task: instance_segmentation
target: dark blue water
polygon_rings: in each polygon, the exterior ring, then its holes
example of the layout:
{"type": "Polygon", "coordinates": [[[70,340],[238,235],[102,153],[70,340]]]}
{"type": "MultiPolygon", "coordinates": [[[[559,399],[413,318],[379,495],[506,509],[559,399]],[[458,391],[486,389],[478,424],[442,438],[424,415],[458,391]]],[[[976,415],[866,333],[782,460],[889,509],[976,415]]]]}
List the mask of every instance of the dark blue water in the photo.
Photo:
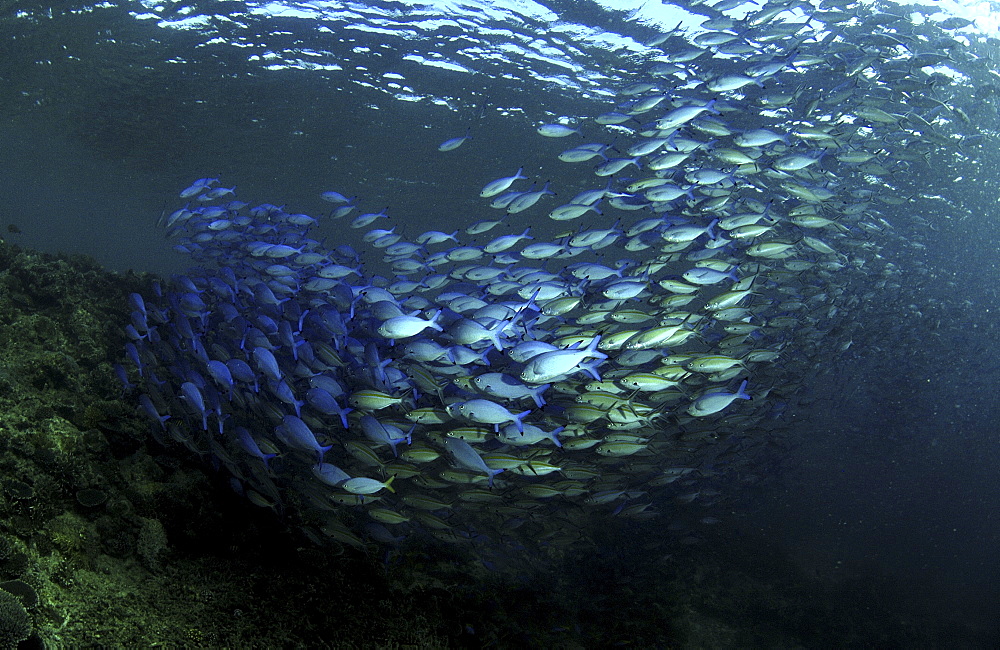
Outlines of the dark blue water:
{"type": "MultiPolygon", "coordinates": [[[[395,3],[286,5],[296,15],[262,16],[233,1],[169,6],[151,13],[138,2],[90,9],[5,8],[0,25],[0,113],[1,225],[17,227],[4,238],[27,247],[92,255],[110,270],[181,271],[189,263],[155,225],[158,217],[183,205],[176,193],[197,177],[218,177],[243,200],[286,205],[288,210],[322,216],[332,208],[319,197],[327,189],[359,197],[366,212],[388,208],[393,224],[411,236],[428,229],[450,232],[494,215],[477,196],[483,183],[523,167],[557,187],[560,201],[594,185],[594,178],[555,159],[564,144],[537,136],[535,126],[567,116],[575,121],[611,110],[617,90],[638,80],[660,53],[641,46],[663,28],[622,10],[604,10],[590,3],[549,3],[547,11],[504,9],[488,4],[417,8],[395,3]],[[470,129],[474,137],[457,151],[441,153],[437,145],[470,129]]],[[[741,451],[719,459],[718,498],[672,516],[685,531],[659,539],[656,527],[639,527],[642,543],[612,530],[598,562],[618,562],[625,577],[655,558],[692,554],[724,574],[765,576],[774,562],[844,596],[827,620],[842,619],[860,592],[873,600],[859,608],[898,621],[927,620],[936,631],[954,629],[958,647],[988,647],[997,641],[997,522],[996,336],[996,96],[984,57],[996,55],[996,42],[969,36],[969,50],[956,51],[954,67],[970,75],[968,85],[937,93],[930,84],[887,98],[934,118],[944,112],[918,106],[921,93],[964,108],[971,122],[957,125],[970,139],[959,148],[925,137],[917,125],[886,144],[903,162],[870,189],[907,198],[904,204],[879,206],[893,234],[870,232],[871,259],[890,259],[897,272],[884,277],[881,270],[839,287],[852,296],[836,320],[837,340],[853,344],[788,358],[789,404],[757,440],[749,433],[741,451]]],[[[531,225],[539,239],[562,232],[561,226],[535,213],[490,234],[507,234],[531,225]]],[[[315,233],[331,244],[360,244],[360,231],[328,220],[315,233]]],[[[826,89],[821,65],[803,76],[803,87],[826,89]]],[[[803,627],[823,627],[824,614],[803,615],[803,627]]],[[[589,142],[614,136],[585,127],[589,142]]],[[[906,639],[889,638],[887,647],[908,647],[906,639]]]]}

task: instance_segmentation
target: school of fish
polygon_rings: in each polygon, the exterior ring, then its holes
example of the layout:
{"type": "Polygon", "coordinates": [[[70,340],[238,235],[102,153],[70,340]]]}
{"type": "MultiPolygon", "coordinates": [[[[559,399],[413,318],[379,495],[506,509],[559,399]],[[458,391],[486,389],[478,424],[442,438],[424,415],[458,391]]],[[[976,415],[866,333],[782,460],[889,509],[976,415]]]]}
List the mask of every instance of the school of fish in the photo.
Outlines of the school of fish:
{"type": "MultiPolygon", "coordinates": [[[[451,190],[477,194],[492,218],[455,233],[370,229],[363,240],[383,256],[385,275],[373,273],[350,246],[325,245],[309,235],[320,219],[348,219],[359,203],[331,189],[322,196],[333,205],[331,216],[296,215],[270,203],[250,207],[215,179],[201,178],[180,194],[187,204],[161,220],[171,239],[199,265],[149,296],[132,295],[127,351],[141,406],[159,440],[182,444],[231,476],[233,487],[257,505],[295,514],[314,537],[359,547],[431,538],[450,543],[518,536],[535,542],[572,543],[580,534],[571,522],[595,513],[643,520],[716,497],[705,480],[728,460],[766,441],[771,423],[793,404],[798,384],[812,371],[812,350],[851,347],[849,315],[859,302],[849,286],[898,282],[899,269],[880,253],[886,241],[900,241],[884,212],[909,201],[895,174],[925,163],[930,148],[959,152],[978,137],[963,107],[933,98],[935,90],[958,82],[947,71],[989,76],[955,33],[970,23],[954,18],[901,30],[903,19],[886,11],[771,1],[737,22],[723,13],[733,1],[689,8],[709,17],[696,34],[675,30],[652,41],[642,80],[623,86],[605,113],[537,127],[543,143],[572,142],[556,156],[593,187],[556,206],[551,187],[525,169],[485,170],[484,186],[451,190]],[[549,241],[534,239],[531,224],[546,219],[567,223],[567,233],[549,241]],[[501,222],[518,234],[491,234],[501,222]]],[[[469,131],[438,146],[444,156],[465,144],[469,131]]],[[[352,226],[368,228],[386,214],[354,216],[352,226]]]]}

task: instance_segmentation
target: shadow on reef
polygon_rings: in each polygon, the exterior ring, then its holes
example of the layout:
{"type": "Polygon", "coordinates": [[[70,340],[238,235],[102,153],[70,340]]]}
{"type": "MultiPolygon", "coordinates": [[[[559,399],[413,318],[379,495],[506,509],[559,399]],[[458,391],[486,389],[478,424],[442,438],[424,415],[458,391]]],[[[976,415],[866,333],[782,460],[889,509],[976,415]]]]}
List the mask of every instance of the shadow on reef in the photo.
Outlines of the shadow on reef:
{"type": "Polygon", "coordinates": [[[875,641],[882,647],[929,646],[944,640],[920,624],[893,617],[873,584],[831,583],[804,577],[779,555],[763,562],[733,533],[720,533],[702,545],[684,546],[665,538],[659,519],[579,531],[588,541],[569,550],[552,547],[493,549],[487,562],[475,547],[345,548],[314,544],[295,524],[294,513],[277,514],[238,497],[212,469],[157,443],[115,376],[113,365],[121,360],[129,292],[148,292],[153,276],[108,273],[88,258],[43,255],[0,243],[0,647],[109,647],[174,646],[390,648],[504,647],[860,647],[875,641]]]}

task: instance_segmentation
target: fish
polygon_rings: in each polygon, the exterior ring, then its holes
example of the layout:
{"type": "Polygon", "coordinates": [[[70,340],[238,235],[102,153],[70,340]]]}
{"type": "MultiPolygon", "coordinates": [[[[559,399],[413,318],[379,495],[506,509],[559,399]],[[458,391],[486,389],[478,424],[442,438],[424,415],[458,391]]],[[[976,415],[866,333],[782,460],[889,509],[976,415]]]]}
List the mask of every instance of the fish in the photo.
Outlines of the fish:
{"type": "Polygon", "coordinates": [[[717,413],[727,408],[734,402],[739,399],[748,400],[752,399],[750,395],[745,392],[748,380],[743,380],[736,392],[732,393],[724,391],[715,391],[705,392],[700,396],[688,407],[687,412],[696,417],[703,417],[717,413]]]}
{"type": "Polygon", "coordinates": [[[548,189],[550,183],[546,182],[541,190],[531,191],[521,193],[505,206],[507,213],[512,214],[522,212],[532,207],[545,195],[553,195],[556,193],[548,189]]]}
{"type": "Polygon", "coordinates": [[[368,495],[377,493],[384,489],[393,492],[395,491],[392,486],[395,476],[391,476],[387,481],[380,481],[376,479],[364,477],[358,477],[352,478],[342,483],[339,487],[353,494],[362,495],[368,495]]]}
{"type": "MultiPolygon", "coordinates": [[[[602,90],[581,115],[567,114],[568,100],[546,114],[526,106],[515,119],[564,122],[526,130],[525,157],[495,164],[492,154],[461,163],[488,184],[472,186],[449,166],[465,156],[435,156],[426,174],[413,174],[414,189],[433,177],[426,205],[436,207],[418,229],[393,197],[393,227],[380,228],[385,211],[356,216],[358,251],[318,235],[363,205],[362,197],[325,191],[330,217],[240,201],[246,186],[201,177],[188,185],[157,220],[173,246],[192,261],[190,270],[128,300],[123,383],[154,435],[206,459],[241,486],[241,495],[268,508],[297,503],[339,542],[355,545],[429,539],[468,543],[473,535],[515,541],[521,521],[531,543],[570,531],[575,513],[597,508],[607,515],[637,518],[715,503],[710,475],[755,462],[747,448],[766,443],[775,415],[794,411],[803,379],[824,362],[847,363],[866,337],[854,318],[906,283],[894,256],[928,245],[920,230],[900,225],[919,195],[911,180],[930,163],[945,168],[980,145],[983,98],[974,106],[936,65],[979,80],[981,63],[933,20],[921,26],[934,40],[867,8],[810,10],[808,22],[786,20],[787,6],[766,2],[735,22],[726,2],[708,8],[708,27],[665,33],[653,49],[628,55],[631,80],[602,90]],[[565,161],[546,183],[518,187],[526,169],[547,169],[565,161]],[[437,205],[445,196],[468,203],[468,222],[437,205]],[[549,139],[583,133],[589,142],[568,148],[549,139]]],[[[448,152],[464,145],[472,130],[436,146],[448,152]]]]}
{"type": "Polygon", "coordinates": [[[559,138],[581,133],[580,129],[574,129],[566,125],[560,124],[545,124],[537,127],[537,132],[543,136],[553,138],[559,138]]]}
{"type": "Polygon", "coordinates": [[[219,178],[200,178],[195,181],[188,187],[183,190],[179,193],[180,198],[190,198],[195,196],[210,188],[215,183],[219,182],[219,178]]]}
{"type": "Polygon", "coordinates": [[[502,193],[512,186],[515,181],[528,178],[522,175],[523,167],[518,169],[514,175],[497,179],[486,184],[480,192],[480,197],[487,198],[495,196],[502,193]]]}
{"type": "Polygon", "coordinates": [[[498,430],[500,424],[513,423],[519,430],[523,430],[523,419],[530,414],[531,410],[524,411],[515,414],[502,405],[487,399],[472,399],[467,401],[450,404],[446,409],[449,414],[466,419],[472,422],[494,425],[494,430],[498,430]]]}
{"type": "Polygon", "coordinates": [[[376,330],[379,335],[391,340],[410,338],[419,334],[428,328],[443,331],[442,326],[437,322],[443,311],[438,310],[427,320],[416,315],[419,311],[409,315],[395,316],[387,319],[381,323],[376,330]]]}
{"type": "Polygon", "coordinates": [[[558,155],[558,159],[564,162],[575,163],[588,161],[598,157],[607,159],[605,152],[609,147],[603,144],[597,144],[595,145],[581,145],[565,151],[558,155]]]}
{"type": "Polygon", "coordinates": [[[482,457],[473,447],[461,439],[453,438],[447,438],[443,444],[446,450],[455,462],[462,467],[477,472],[481,472],[487,476],[490,486],[492,488],[495,476],[504,471],[503,468],[494,469],[487,466],[482,457]]]}
{"type": "Polygon", "coordinates": [[[584,360],[593,359],[597,361],[607,359],[609,356],[597,350],[601,340],[601,335],[594,337],[586,347],[561,349],[545,352],[531,358],[520,373],[520,379],[525,382],[536,384],[546,384],[580,370],[585,370],[596,375],[592,368],[583,366],[584,360]]]}
{"type": "Polygon", "coordinates": [[[442,152],[452,151],[460,147],[467,141],[471,139],[471,127],[469,127],[464,136],[447,139],[438,146],[438,150],[442,152]]]}
{"type": "Polygon", "coordinates": [[[337,191],[329,190],[331,191],[326,191],[321,194],[321,198],[325,201],[336,204],[345,204],[353,202],[354,200],[337,191]]]}
{"type": "Polygon", "coordinates": [[[333,444],[322,447],[308,425],[299,417],[292,415],[283,415],[282,424],[275,428],[275,432],[278,437],[292,447],[316,452],[318,463],[322,464],[325,453],[333,448],[333,444]]]}

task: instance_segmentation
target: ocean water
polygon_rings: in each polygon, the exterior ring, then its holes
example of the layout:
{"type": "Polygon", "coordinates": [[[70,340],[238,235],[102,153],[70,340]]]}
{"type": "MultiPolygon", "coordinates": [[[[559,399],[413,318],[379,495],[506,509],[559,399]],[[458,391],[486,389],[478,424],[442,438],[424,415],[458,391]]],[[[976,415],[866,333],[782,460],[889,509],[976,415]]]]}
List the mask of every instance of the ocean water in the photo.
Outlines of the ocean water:
{"type": "Polygon", "coordinates": [[[297,211],[323,213],[327,208],[318,195],[331,188],[362,199],[373,212],[388,204],[404,223],[455,229],[483,210],[474,191],[496,171],[528,164],[555,178],[561,164],[539,151],[532,130],[539,120],[604,110],[620,78],[639,62],[628,58],[644,48],[632,38],[607,32],[609,19],[622,26],[626,12],[568,6],[564,29],[536,38],[556,15],[539,4],[503,9],[472,3],[453,17],[444,5],[370,4],[212,5],[220,19],[194,5],[127,3],[50,13],[44,8],[10,11],[4,24],[19,38],[11,39],[4,154],[12,202],[32,215],[17,219],[26,246],[91,254],[114,269],[181,269],[186,262],[170,254],[154,224],[162,209],[176,209],[173,197],[195,177],[211,175],[239,188],[241,198],[293,205],[297,211]],[[436,146],[474,126],[474,143],[449,158],[438,155],[436,146]],[[576,24],[571,14],[578,13],[592,22],[576,24]],[[526,141],[513,147],[512,136],[526,141]]]}
{"type": "MultiPolygon", "coordinates": [[[[122,3],[6,6],[1,17],[0,126],[4,240],[29,248],[91,255],[109,270],[179,273],[192,264],[158,223],[187,202],[177,195],[196,178],[217,178],[251,206],[265,201],[321,219],[310,235],[328,247],[354,245],[370,273],[391,274],[390,264],[348,224],[360,213],[386,210],[390,218],[372,223],[412,238],[427,230],[460,231],[483,219],[504,219],[487,235],[458,235],[462,243],[482,245],[494,236],[531,230],[536,242],[555,241],[566,231],[629,225],[654,213],[685,217],[701,225],[739,210],[704,207],[708,192],[680,174],[673,179],[694,188],[699,200],[633,212],[612,208],[565,223],[546,215],[581,191],[604,186],[592,162],[564,163],[557,154],[583,142],[617,146],[619,156],[670,109],[663,104],[619,127],[596,124],[596,116],[659,93],[676,107],[718,100],[726,134],[685,124],[677,135],[705,142],[686,171],[737,168],[710,156],[740,133],[763,127],[789,134],[807,127],[836,132],[834,145],[792,135],[792,150],[818,157],[816,177],[773,175],[781,150],[756,148],[766,165],[738,173],[740,192],[725,183],[707,186],[771,205],[787,226],[789,210],[809,204],[844,227],[779,232],[809,263],[838,263],[812,275],[792,269],[773,271],[767,319],[784,319],[770,346],[782,355],[773,370],[751,373],[746,421],[673,422],[664,426],[672,440],[691,436],[697,452],[682,462],[659,451],[642,462],[696,466],[698,478],[678,491],[649,490],[653,516],[624,519],[615,504],[605,509],[608,530],[587,530],[579,564],[607,571],[607,582],[581,593],[605,614],[630,582],[648,588],[657,569],[700,583],[710,574],[734,628],[781,628],[760,643],[826,647],[859,616],[861,633],[844,644],[861,647],[991,647],[998,642],[997,479],[995,309],[997,170],[997,13],[987,4],[922,7],[891,4],[791,5],[777,18],[765,19],[756,5],[722,11],[700,4],[670,7],[654,2],[481,2],[122,3]],[[528,211],[506,216],[478,195],[484,184],[523,168],[531,182],[557,192],[528,211]],[[705,19],[735,21],[720,34],[752,34],[749,51],[721,54],[717,46],[693,44],[705,19]],[[739,89],[706,92],[705,85],[767,61],[787,66],[739,89]],[[696,46],[705,52],[675,75],[653,76],[649,70],[696,46]],[[355,213],[333,220],[327,190],[358,198],[355,213]],[[786,194],[789,180],[836,196],[820,202],[786,194]],[[583,133],[559,139],[540,136],[539,124],[566,123],[583,133]],[[759,585],[772,577],[781,605],[763,603],[759,585]],[[801,21],[809,27],[792,34],[765,33],[768,26],[801,21]],[[472,138],[451,152],[437,146],[468,131],[472,138]],[[828,255],[801,242],[814,235],[837,251],[828,255]],[[863,163],[836,159],[857,152],[873,154],[863,163]],[[692,436],[721,430],[726,444],[692,436]],[[754,604],[736,610],[742,584],[754,604]],[[949,15],[975,20],[970,25],[944,24],[949,15]],[[767,102],[766,95],[784,91],[788,102],[767,102]],[[628,94],[630,85],[649,82],[654,88],[628,94]],[[843,11],[825,23],[809,17],[843,11]],[[915,55],[928,55],[927,66],[911,64],[915,55]],[[685,561],[707,569],[676,570],[685,561]]],[[[648,157],[612,176],[613,190],[650,175],[648,157]]],[[[560,501],[547,501],[537,536],[561,532],[560,501]]],[[[587,253],[604,264],[654,255],[617,249],[587,253]]],[[[555,272],[574,261],[521,262],[555,272]]],[[[737,249],[737,262],[779,265],[737,249]]],[[[704,635],[700,647],[725,647],[727,637],[704,635]]],[[[632,476],[627,469],[598,464],[606,476],[632,476]]],[[[485,556],[502,566],[508,548],[485,556]]],[[[617,502],[622,507],[644,504],[639,497],[617,502]]]]}

